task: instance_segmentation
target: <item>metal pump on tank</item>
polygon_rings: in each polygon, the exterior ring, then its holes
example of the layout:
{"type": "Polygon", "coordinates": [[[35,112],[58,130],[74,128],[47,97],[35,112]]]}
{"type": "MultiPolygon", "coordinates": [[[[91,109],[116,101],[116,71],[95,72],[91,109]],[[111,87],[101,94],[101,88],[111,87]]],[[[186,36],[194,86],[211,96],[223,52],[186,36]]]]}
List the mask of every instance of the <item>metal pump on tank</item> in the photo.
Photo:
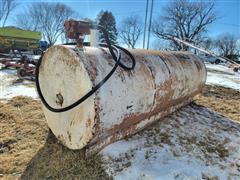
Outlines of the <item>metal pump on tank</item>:
{"type": "Polygon", "coordinates": [[[108,144],[133,134],[141,130],[156,121],[173,112],[192,101],[193,97],[201,91],[206,81],[206,69],[204,63],[196,56],[188,52],[168,52],[139,49],[125,49],[115,45],[110,44],[106,32],[103,27],[98,28],[105,34],[107,44],[97,47],[83,47],[83,36],[90,33],[91,24],[80,21],[70,20],[65,22],[66,35],[71,38],[76,39],[78,45],[58,45],[50,47],[44,54],[40,60],[36,72],[36,76],[37,90],[43,105],[44,112],[48,125],[57,138],[66,146],[71,149],[81,149],[85,147],[88,154],[96,153],[108,144]]]}

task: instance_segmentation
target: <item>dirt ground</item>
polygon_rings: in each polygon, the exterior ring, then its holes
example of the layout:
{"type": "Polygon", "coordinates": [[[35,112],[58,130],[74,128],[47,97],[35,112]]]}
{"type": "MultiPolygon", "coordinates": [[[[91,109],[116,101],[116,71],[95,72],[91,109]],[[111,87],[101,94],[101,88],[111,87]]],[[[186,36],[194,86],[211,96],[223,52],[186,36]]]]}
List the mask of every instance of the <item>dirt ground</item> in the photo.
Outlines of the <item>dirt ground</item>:
{"type": "MultiPolygon", "coordinates": [[[[0,101],[0,165],[0,179],[112,179],[105,172],[101,166],[102,159],[98,156],[93,157],[90,159],[84,159],[83,155],[83,151],[75,151],[69,150],[60,144],[47,127],[43,112],[42,113],[40,102],[31,98],[23,97],[16,97],[5,103],[0,101]]],[[[215,86],[206,86],[202,95],[195,98],[195,103],[199,105],[207,107],[222,114],[227,117],[240,122],[240,92],[227,88],[215,86]]]]}

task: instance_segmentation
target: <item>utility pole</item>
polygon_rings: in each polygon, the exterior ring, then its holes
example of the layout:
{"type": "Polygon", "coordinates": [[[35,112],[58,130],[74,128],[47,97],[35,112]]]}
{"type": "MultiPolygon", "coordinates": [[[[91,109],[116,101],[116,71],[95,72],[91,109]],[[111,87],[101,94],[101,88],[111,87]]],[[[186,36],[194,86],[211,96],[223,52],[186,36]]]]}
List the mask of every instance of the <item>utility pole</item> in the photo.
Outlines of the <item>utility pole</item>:
{"type": "Polygon", "coordinates": [[[153,0],[151,2],[150,18],[150,19],[148,31],[148,36],[147,45],[147,49],[149,49],[150,36],[151,32],[152,19],[153,9],[153,0]]]}
{"type": "Polygon", "coordinates": [[[148,9],[148,0],[147,0],[146,7],[145,19],[144,30],[143,44],[143,50],[145,47],[145,43],[146,31],[147,23],[148,9]]]}

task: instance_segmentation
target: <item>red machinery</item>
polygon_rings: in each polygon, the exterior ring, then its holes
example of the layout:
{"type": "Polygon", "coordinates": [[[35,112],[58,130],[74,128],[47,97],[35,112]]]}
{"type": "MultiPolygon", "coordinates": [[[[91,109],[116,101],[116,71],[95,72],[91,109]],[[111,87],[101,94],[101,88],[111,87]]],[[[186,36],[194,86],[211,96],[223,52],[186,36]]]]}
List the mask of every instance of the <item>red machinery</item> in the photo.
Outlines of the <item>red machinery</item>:
{"type": "Polygon", "coordinates": [[[2,64],[2,68],[9,69],[15,69],[17,70],[17,74],[19,78],[32,77],[30,78],[34,77],[35,73],[35,67],[36,63],[35,61],[30,59],[26,56],[22,56],[21,58],[14,58],[16,59],[10,58],[4,58],[0,59],[0,64],[2,64]]]}

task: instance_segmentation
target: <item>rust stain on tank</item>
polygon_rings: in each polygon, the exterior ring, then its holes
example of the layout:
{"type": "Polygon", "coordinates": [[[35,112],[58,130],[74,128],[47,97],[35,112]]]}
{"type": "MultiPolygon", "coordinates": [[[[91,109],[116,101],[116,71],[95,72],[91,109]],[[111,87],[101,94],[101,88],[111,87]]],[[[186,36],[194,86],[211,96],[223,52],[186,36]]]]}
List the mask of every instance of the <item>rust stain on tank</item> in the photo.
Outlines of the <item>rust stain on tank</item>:
{"type": "Polygon", "coordinates": [[[95,113],[94,122],[93,138],[93,139],[96,138],[96,137],[101,130],[99,129],[101,128],[100,123],[100,115],[99,117],[100,111],[100,107],[99,105],[100,99],[99,95],[98,97],[99,92],[96,92],[96,94],[94,102],[95,113]]]}
{"type": "MultiPolygon", "coordinates": [[[[127,127],[133,125],[131,124],[136,124],[145,119],[147,119],[156,114],[160,112],[162,112],[166,110],[172,106],[173,104],[175,105],[179,104],[183,102],[193,96],[189,95],[172,101],[167,101],[161,104],[162,105],[157,105],[151,112],[135,114],[128,114],[124,117],[122,122],[120,123],[122,124],[115,125],[110,129],[106,131],[109,134],[114,134],[116,130],[121,130],[127,128],[127,127]]],[[[194,95],[198,93],[200,92],[195,92],[194,95]]]]}
{"type": "MultiPolygon", "coordinates": [[[[137,126],[139,122],[145,119],[149,119],[150,117],[155,116],[158,114],[161,114],[160,118],[164,117],[164,116],[168,115],[171,110],[170,106],[165,106],[167,107],[163,110],[159,107],[157,108],[153,111],[149,113],[139,114],[132,114],[127,117],[125,117],[122,123],[118,125],[113,126],[111,129],[105,130],[105,133],[100,136],[89,144],[88,148],[89,152],[88,152],[87,156],[94,154],[102,149],[109,144],[116,141],[116,139],[123,138],[133,134],[146,127],[151,125],[156,121],[157,121],[156,117],[152,123],[146,125],[139,129],[137,126]],[[106,141],[107,137],[110,137],[110,139],[106,141]]],[[[184,100],[185,101],[180,101],[183,99],[178,99],[179,104],[187,104],[190,100],[192,97],[190,96],[189,98],[184,100]]],[[[180,108],[178,104],[174,106],[175,110],[180,108]]],[[[195,93],[197,94],[199,92],[195,92],[194,95],[195,93]]]]}
{"type": "MultiPolygon", "coordinates": [[[[98,136],[98,139],[95,139],[95,141],[90,143],[87,148],[86,155],[89,156],[99,151],[109,144],[113,143],[114,142],[118,139],[123,139],[121,138],[127,137],[131,135],[148,126],[151,126],[157,120],[156,118],[157,114],[158,114],[162,115],[159,117],[161,118],[169,114],[169,113],[173,111],[169,108],[164,111],[157,112],[154,116],[155,116],[155,120],[152,123],[148,124],[147,124],[141,128],[137,128],[138,123],[136,120],[133,125],[130,121],[135,120],[133,119],[138,119],[140,115],[131,116],[131,119],[125,120],[125,123],[131,124],[131,126],[127,126],[122,129],[123,128],[120,124],[120,126],[115,126],[114,129],[109,130],[108,133],[105,133],[98,136]]],[[[190,100],[189,98],[188,101],[182,102],[180,103],[183,104],[187,104],[190,100]]],[[[175,111],[183,106],[179,107],[176,106],[175,111]]],[[[145,116],[142,117],[146,117],[146,114],[145,116]]]]}
{"type": "Polygon", "coordinates": [[[159,86],[161,87],[156,90],[155,103],[154,105],[158,106],[164,103],[165,104],[167,102],[171,101],[174,93],[174,91],[171,86],[172,86],[172,81],[170,78],[169,80],[164,82],[164,83],[159,86]],[[163,93],[161,92],[164,92],[164,96],[160,95],[163,93]]]}
{"type": "Polygon", "coordinates": [[[90,128],[91,126],[91,119],[89,117],[86,123],[86,128],[90,128]]]}

